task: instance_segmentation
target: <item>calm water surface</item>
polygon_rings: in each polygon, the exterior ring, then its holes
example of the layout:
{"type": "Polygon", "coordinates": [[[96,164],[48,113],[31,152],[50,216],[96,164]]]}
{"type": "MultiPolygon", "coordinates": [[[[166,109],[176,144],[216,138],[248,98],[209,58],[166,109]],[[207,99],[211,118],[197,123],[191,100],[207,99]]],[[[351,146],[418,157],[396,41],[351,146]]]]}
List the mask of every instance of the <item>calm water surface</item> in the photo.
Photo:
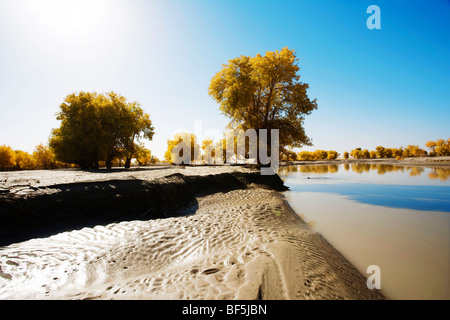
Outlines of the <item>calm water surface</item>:
{"type": "Polygon", "coordinates": [[[321,234],[363,274],[369,276],[366,272],[369,265],[378,265],[381,270],[381,288],[386,297],[392,299],[450,299],[450,167],[412,167],[377,164],[337,164],[335,165],[306,165],[285,167],[280,170],[279,175],[291,189],[285,195],[293,209],[315,230],[321,234]]]}

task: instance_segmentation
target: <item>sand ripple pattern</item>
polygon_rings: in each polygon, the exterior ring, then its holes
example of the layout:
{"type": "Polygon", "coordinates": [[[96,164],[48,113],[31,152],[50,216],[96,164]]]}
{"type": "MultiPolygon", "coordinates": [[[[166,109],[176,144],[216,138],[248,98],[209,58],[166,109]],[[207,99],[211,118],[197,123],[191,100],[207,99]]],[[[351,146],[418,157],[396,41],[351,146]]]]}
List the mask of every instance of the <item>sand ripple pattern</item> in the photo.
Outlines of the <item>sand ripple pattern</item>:
{"type": "Polygon", "coordinates": [[[0,299],[381,299],[382,295],[378,292],[367,289],[364,278],[318,234],[314,232],[292,212],[278,192],[259,188],[249,188],[197,198],[199,207],[195,215],[148,221],[131,221],[62,233],[48,238],[36,239],[0,248],[0,299]]]}

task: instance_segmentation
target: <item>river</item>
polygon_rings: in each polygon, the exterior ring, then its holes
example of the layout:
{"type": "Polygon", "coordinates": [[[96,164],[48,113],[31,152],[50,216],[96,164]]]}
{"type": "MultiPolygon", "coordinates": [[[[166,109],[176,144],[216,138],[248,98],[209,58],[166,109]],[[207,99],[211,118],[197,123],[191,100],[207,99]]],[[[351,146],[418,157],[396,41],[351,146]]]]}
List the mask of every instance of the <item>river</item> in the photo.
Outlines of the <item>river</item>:
{"type": "Polygon", "coordinates": [[[310,227],[319,233],[331,244],[365,276],[369,278],[368,266],[379,266],[381,290],[388,299],[450,299],[450,167],[398,166],[400,165],[346,163],[327,165],[300,165],[284,167],[278,173],[290,190],[284,194],[291,206],[310,227]]]}

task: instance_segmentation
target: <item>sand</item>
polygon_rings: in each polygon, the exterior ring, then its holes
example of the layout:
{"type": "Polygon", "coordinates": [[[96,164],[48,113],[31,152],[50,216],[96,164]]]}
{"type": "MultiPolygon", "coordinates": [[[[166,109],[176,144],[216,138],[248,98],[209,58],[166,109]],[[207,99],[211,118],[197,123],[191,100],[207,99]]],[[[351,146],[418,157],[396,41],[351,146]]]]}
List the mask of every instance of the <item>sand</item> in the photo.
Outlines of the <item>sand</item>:
{"type": "MultiPolygon", "coordinates": [[[[0,248],[0,299],[190,299],[201,300],[210,299],[237,300],[258,299],[383,299],[381,291],[367,289],[366,279],[321,236],[309,228],[291,209],[281,193],[265,186],[252,183],[245,188],[196,196],[195,214],[162,219],[125,221],[65,232],[9,245],[0,248]]],[[[54,171],[50,171],[33,178],[33,172],[28,172],[29,176],[13,174],[14,179],[38,179],[40,183],[50,185],[56,179],[63,180],[78,179],[82,181],[98,178],[95,173],[70,172],[70,177],[54,171]]],[[[163,169],[152,172],[144,171],[139,174],[139,179],[148,174],[147,179],[164,176],[176,169],[163,169]]],[[[213,169],[190,168],[184,170],[184,175],[209,175],[213,169]]],[[[246,170],[238,168],[219,168],[222,173],[231,170],[246,170]]],[[[117,172],[112,175],[130,175],[138,173],[117,172]]]]}
{"type": "Polygon", "coordinates": [[[182,174],[188,176],[202,176],[233,172],[249,172],[254,170],[244,168],[237,166],[172,166],[163,166],[137,167],[129,169],[114,168],[110,171],[104,170],[83,170],[75,169],[53,170],[40,170],[18,171],[0,172],[0,189],[29,186],[34,187],[41,187],[62,184],[67,184],[83,182],[94,182],[112,180],[134,180],[136,179],[149,181],[175,174],[182,174]]]}

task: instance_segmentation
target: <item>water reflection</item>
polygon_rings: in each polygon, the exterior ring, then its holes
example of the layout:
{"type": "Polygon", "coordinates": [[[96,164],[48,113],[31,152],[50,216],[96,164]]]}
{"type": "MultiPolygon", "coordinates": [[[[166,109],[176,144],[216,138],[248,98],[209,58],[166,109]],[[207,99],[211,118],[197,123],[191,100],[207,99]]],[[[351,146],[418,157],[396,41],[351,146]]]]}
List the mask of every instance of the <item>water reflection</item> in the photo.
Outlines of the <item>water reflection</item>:
{"type": "Polygon", "coordinates": [[[296,172],[309,173],[335,173],[339,171],[339,165],[337,164],[331,164],[327,165],[298,165],[288,166],[280,168],[279,172],[282,173],[296,172]]]}
{"type": "Polygon", "coordinates": [[[431,179],[439,179],[442,181],[446,181],[450,176],[450,169],[448,168],[433,168],[433,171],[428,174],[428,177],[431,179]]]}
{"type": "Polygon", "coordinates": [[[450,168],[444,167],[404,166],[384,164],[356,163],[346,163],[344,164],[310,165],[301,165],[285,167],[279,172],[280,176],[293,192],[311,192],[341,195],[358,202],[378,206],[418,210],[450,212],[450,186],[448,180],[450,176],[450,168]]]}
{"type": "MultiPolygon", "coordinates": [[[[431,167],[411,166],[407,166],[384,164],[354,163],[345,163],[340,167],[347,171],[351,171],[360,174],[367,172],[376,172],[377,174],[382,175],[388,172],[408,172],[410,177],[416,176],[420,176],[424,173],[426,168],[430,171],[427,175],[429,179],[447,181],[450,177],[450,168],[442,167],[431,167]]],[[[282,174],[286,174],[291,172],[312,173],[335,173],[339,172],[340,164],[335,164],[319,165],[315,164],[313,165],[297,165],[282,167],[279,172],[282,174]]]]}

